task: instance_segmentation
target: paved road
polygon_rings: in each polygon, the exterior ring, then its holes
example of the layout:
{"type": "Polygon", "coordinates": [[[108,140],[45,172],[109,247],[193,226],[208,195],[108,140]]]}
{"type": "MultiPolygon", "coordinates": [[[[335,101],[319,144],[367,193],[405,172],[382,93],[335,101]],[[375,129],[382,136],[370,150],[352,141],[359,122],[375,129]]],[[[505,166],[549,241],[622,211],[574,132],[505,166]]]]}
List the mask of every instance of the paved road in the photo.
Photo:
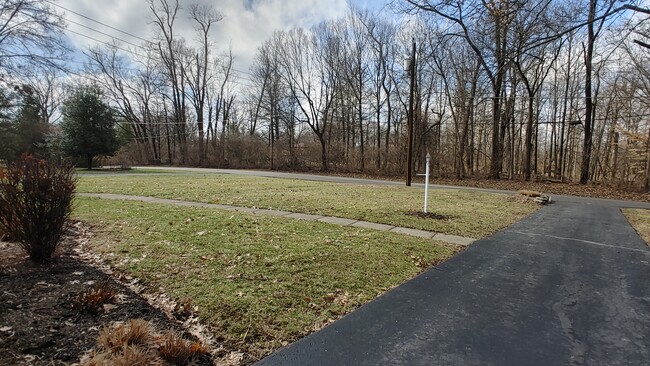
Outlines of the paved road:
{"type": "MultiPolygon", "coordinates": [[[[147,166],[143,167],[133,167],[138,169],[165,170],[174,170],[183,171],[189,173],[209,173],[232,174],[276,178],[299,179],[304,180],[343,183],[356,184],[365,184],[395,186],[404,186],[404,182],[346,177],[301,173],[295,173],[274,171],[254,170],[218,169],[208,168],[156,167],[147,166]]],[[[629,207],[646,208],[650,209],[650,203],[585,197],[558,195],[552,195],[553,200],[557,201],[601,206],[618,207],[629,207]]],[[[458,189],[498,193],[511,194],[515,192],[511,191],[460,186],[429,185],[433,189],[458,189]]],[[[413,187],[423,187],[422,183],[413,183],[413,187]]],[[[119,173],[119,175],[132,174],[134,175],[139,173],[119,173]]],[[[173,173],[163,173],[166,174],[175,174],[173,173]]],[[[111,173],[103,173],[106,175],[111,173]]]]}
{"type": "Polygon", "coordinates": [[[650,365],[650,250],[627,223],[617,207],[610,204],[599,205],[558,202],[544,208],[504,231],[475,243],[462,253],[439,266],[400,286],[322,330],[287,347],[261,361],[259,365],[590,365],[650,365]]]}

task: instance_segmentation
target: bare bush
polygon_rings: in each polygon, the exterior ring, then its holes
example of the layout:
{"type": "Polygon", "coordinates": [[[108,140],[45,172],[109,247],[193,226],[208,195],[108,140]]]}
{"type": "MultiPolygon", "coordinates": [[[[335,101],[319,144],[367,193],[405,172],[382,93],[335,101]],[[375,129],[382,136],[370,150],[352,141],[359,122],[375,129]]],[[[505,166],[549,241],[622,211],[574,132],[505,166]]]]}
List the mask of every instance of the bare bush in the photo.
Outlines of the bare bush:
{"type": "Polygon", "coordinates": [[[53,254],[61,241],[71,210],[71,206],[76,184],[75,170],[72,166],[64,162],[50,162],[25,155],[21,159],[8,164],[6,171],[0,173],[0,230],[17,243],[29,254],[31,260],[40,263],[50,260],[53,254]]]}

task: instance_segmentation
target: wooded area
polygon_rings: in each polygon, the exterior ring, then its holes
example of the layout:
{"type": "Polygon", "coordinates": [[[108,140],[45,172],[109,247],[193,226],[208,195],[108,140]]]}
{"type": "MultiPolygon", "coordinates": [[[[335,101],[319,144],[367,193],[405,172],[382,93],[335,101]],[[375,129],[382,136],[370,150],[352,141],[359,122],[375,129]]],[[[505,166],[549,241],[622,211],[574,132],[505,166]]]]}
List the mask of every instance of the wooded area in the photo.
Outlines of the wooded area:
{"type": "MultiPolygon", "coordinates": [[[[636,3],[610,0],[567,1],[545,0],[395,1],[390,9],[377,14],[350,6],[345,17],[321,23],[313,27],[276,31],[259,47],[250,70],[241,70],[233,56],[214,52],[216,38],[210,29],[223,18],[217,9],[192,5],[182,12],[176,0],[150,0],[150,15],[157,35],[138,44],[119,43],[87,49],[87,71],[77,81],[99,85],[117,112],[122,140],[128,142],[115,159],[129,163],[164,163],[218,167],[328,170],[396,175],[405,173],[410,82],[409,71],[414,73],[413,97],[414,171],[423,171],[426,152],[432,155],[432,174],[445,177],[602,182],[650,190],[650,83],[647,9],[636,7],[636,3]],[[178,17],[188,15],[195,27],[194,43],[177,36],[178,17]],[[405,67],[414,41],[417,47],[413,70],[405,67]]],[[[38,77],[16,78],[15,84],[28,86],[46,124],[57,124],[51,119],[63,93],[51,73],[35,73],[38,77]]],[[[44,2],[11,0],[5,3],[33,3],[45,6],[44,2]]]]}

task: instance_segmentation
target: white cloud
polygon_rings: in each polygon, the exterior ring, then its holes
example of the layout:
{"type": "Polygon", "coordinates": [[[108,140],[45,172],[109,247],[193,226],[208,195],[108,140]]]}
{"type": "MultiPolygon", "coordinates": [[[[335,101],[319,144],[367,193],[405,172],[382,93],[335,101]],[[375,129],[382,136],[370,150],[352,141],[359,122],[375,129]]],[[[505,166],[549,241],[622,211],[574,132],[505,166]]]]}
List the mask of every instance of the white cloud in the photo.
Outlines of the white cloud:
{"type": "MultiPolygon", "coordinates": [[[[231,45],[237,68],[242,69],[248,68],[258,46],[276,30],[297,27],[309,27],[323,20],[336,18],[344,15],[347,5],[345,0],[211,0],[186,1],[180,0],[182,9],[177,20],[177,34],[183,37],[190,43],[194,38],[192,22],[187,15],[187,10],[192,3],[200,3],[212,5],[223,15],[223,20],[216,24],[212,33],[216,53],[226,52],[231,45]]],[[[116,28],[146,39],[151,38],[154,29],[150,23],[151,16],[148,3],[144,0],[60,0],[57,4],[116,28]]],[[[70,20],[69,29],[87,36],[110,42],[112,38],[71,23],[75,22],[140,45],[141,40],[100,25],[68,11],[66,17],[70,20]]],[[[98,43],[83,36],[67,32],[75,46],[83,48],[98,43]]]]}

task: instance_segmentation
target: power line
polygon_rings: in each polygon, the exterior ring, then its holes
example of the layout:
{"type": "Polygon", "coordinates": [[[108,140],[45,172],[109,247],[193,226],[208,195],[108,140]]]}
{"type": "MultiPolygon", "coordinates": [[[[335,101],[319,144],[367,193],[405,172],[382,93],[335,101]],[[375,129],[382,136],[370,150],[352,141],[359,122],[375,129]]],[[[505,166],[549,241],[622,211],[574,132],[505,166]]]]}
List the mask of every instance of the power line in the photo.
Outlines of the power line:
{"type": "MultiPolygon", "coordinates": [[[[150,44],[154,44],[154,43],[141,37],[132,34],[89,17],[62,6],[56,4],[49,0],[44,0],[47,2],[79,16],[105,26],[109,28],[141,40],[150,44]]],[[[104,35],[113,39],[133,46],[146,51],[146,49],[142,46],[93,28],[82,24],[64,17],[65,20],[71,23],[85,28],[97,33],[104,35]]],[[[98,39],[81,33],[67,28],[61,27],[61,28],[70,32],[94,41],[110,46],[139,57],[145,57],[132,51],[98,39]]],[[[256,77],[252,73],[234,68],[232,70],[237,73],[244,74],[250,77],[256,77]]],[[[234,74],[232,75],[252,83],[256,82],[249,78],[234,74]]],[[[243,85],[244,86],[252,86],[250,85],[243,85]]],[[[240,82],[239,86],[242,86],[240,82]]]]}
{"type": "Polygon", "coordinates": [[[153,43],[148,40],[133,34],[114,27],[85,15],[72,10],[58,4],[50,0],[43,0],[46,2],[57,7],[69,12],[86,19],[114,30],[124,34],[130,36],[148,43],[153,43]]]}
{"type": "MultiPolygon", "coordinates": [[[[135,38],[150,44],[154,44],[154,42],[115,27],[60,5],[50,0],[43,0],[66,11],[116,31],[135,38]]],[[[65,20],[73,24],[83,27],[92,31],[106,36],[116,40],[133,46],[145,50],[147,50],[142,46],[109,34],[64,17],[65,20]]],[[[81,33],[66,28],[62,28],[68,31],[100,43],[115,47],[121,50],[132,54],[139,57],[144,57],[130,50],[125,49],[109,43],[81,33]]],[[[233,67],[232,70],[237,73],[243,74],[253,78],[256,76],[249,72],[237,69],[233,67]]],[[[241,79],[243,79],[249,82],[255,83],[254,80],[241,76],[236,75],[241,79]]]]}
{"type": "Polygon", "coordinates": [[[141,57],[144,58],[145,56],[140,55],[136,53],[135,52],[115,45],[84,34],[71,30],[72,29],[63,28],[64,30],[78,35],[92,40],[115,48],[131,54],[135,56],[141,57]]]}
{"type": "Polygon", "coordinates": [[[71,23],[82,27],[90,30],[97,33],[107,36],[111,38],[130,45],[140,48],[145,49],[140,45],[138,45],[129,41],[119,38],[93,28],[82,24],[71,20],[66,18],[65,19],[65,20],[71,23]]]}
{"type": "MultiPolygon", "coordinates": [[[[136,38],[149,44],[155,44],[154,42],[112,26],[72,10],[63,6],[57,4],[49,0],[43,0],[49,3],[62,9],[91,21],[102,25],[119,32],[130,36],[136,38]]],[[[88,26],[82,24],[67,18],[63,18],[67,21],[71,23],[85,28],[90,30],[107,36],[117,40],[131,45],[142,49],[146,50],[143,46],[135,44],[131,42],[98,30],[88,26]]],[[[256,76],[247,71],[240,70],[233,67],[232,70],[239,73],[247,75],[251,77],[255,77],[256,76]]],[[[78,35],[80,33],[74,32],[78,35]]]]}
{"type": "MultiPolygon", "coordinates": [[[[67,31],[97,42],[110,46],[139,57],[144,58],[144,56],[140,55],[134,51],[123,48],[116,45],[87,35],[73,30],[58,24],[58,27],[65,31],[67,31]]],[[[70,20],[64,17],[65,20],[95,32],[109,37],[115,40],[126,43],[146,51],[146,49],[142,46],[111,35],[102,31],[97,30],[79,23],[70,20]]],[[[119,31],[120,30],[112,27],[111,28],[115,29],[119,31]]],[[[152,42],[146,41],[150,43],[152,42]]],[[[44,0],[49,1],[50,0],[44,0]]]]}

